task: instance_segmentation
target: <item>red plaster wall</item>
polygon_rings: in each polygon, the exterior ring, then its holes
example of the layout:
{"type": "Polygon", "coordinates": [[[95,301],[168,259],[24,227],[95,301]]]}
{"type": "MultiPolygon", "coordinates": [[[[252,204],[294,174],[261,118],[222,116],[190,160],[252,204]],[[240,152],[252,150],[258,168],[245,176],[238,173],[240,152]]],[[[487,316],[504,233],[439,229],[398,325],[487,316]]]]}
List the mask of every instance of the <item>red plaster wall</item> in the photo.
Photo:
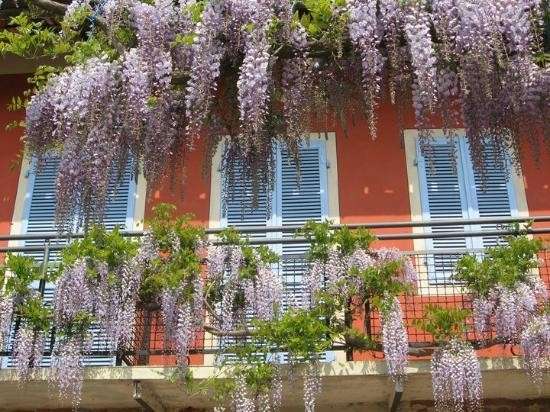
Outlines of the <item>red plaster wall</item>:
{"type": "MultiPolygon", "coordinates": [[[[410,207],[404,145],[401,138],[396,110],[385,101],[378,110],[378,137],[374,139],[368,135],[366,122],[361,119],[348,120],[347,134],[336,124],[323,125],[318,131],[335,131],[337,138],[338,184],[341,223],[354,223],[394,221],[410,221],[410,207]]],[[[151,216],[153,206],[161,201],[176,204],[179,213],[192,213],[195,217],[193,222],[207,226],[209,217],[210,176],[203,176],[204,147],[199,144],[195,151],[187,155],[185,171],[168,177],[159,185],[149,188],[145,215],[146,219],[151,216]]],[[[0,233],[9,233],[19,174],[19,165],[12,171],[11,166],[21,148],[20,131],[5,132],[2,125],[11,120],[22,118],[22,113],[9,113],[4,109],[11,96],[18,94],[26,88],[25,76],[0,76],[0,122],[2,126],[0,130],[1,143],[0,148],[0,233]]],[[[530,215],[550,215],[550,153],[542,150],[540,161],[535,163],[529,148],[523,151],[523,172],[530,215]]],[[[412,249],[412,241],[379,242],[378,246],[394,246],[405,250],[412,249]]],[[[151,357],[150,362],[156,364],[173,364],[174,358],[159,356],[151,357]]],[[[414,120],[411,110],[405,116],[404,128],[414,128],[414,120]]],[[[407,228],[377,230],[377,233],[410,232],[407,228]]],[[[368,355],[356,353],[354,359],[379,358],[381,354],[368,355]]],[[[194,355],[190,361],[195,365],[203,362],[202,356],[194,355]]],[[[354,323],[358,328],[364,323],[359,313],[354,323]]],[[[485,355],[496,356],[495,350],[487,350],[485,355]]],[[[154,328],[153,334],[158,334],[158,329],[154,328]]],[[[154,349],[163,349],[156,344],[154,349]]],[[[497,351],[499,355],[503,355],[502,351],[497,351]]],[[[407,303],[414,306],[418,303],[407,303]]]]}
{"type": "MultiPolygon", "coordinates": [[[[531,148],[526,144],[522,152],[522,169],[526,193],[528,208],[530,216],[550,216],[550,150],[546,150],[547,145],[541,142],[540,159],[534,160],[535,156],[531,148]]],[[[534,224],[534,228],[550,228],[550,222],[543,222],[534,224]]],[[[541,237],[550,247],[550,235],[542,235],[541,237]]]]}
{"type": "MultiPolygon", "coordinates": [[[[6,107],[12,97],[20,94],[28,87],[25,75],[11,75],[7,76],[0,76],[0,234],[9,234],[14,208],[20,170],[20,164],[18,161],[18,155],[21,154],[22,146],[20,139],[22,133],[20,128],[6,132],[5,126],[10,122],[14,120],[21,120],[25,117],[23,112],[9,112],[6,107]]],[[[5,246],[5,242],[0,242],[0,246],[5,246]]]]}
{"type": "MultiPolygon", "coordinates": [[[[348,120],[347,133],[335,124],[337,147],[338,177],[338,186],[341,223],[356,223],[402,221],[410,221],[410,207],[404,143],[401,137],[396,110],[387,102],[383,102],[378,111],[378,130],[375,140],[368,134],[368,126],[363,119],[348,120]]],[[[412,249],[412,242],[405,240],[391,242],[391,246],[407,249],[412,249]]],[[[376,233],[408,233],[410,228],[377,230],[376,233]]],[[[405,128],[413,127],[415,121],[407,113],[405,128]]],[[[384,242],[385,246],[390,246],[390,242],[384,242]]]]}
{"type": "Polygon", "coordinates": [[[174,173],[168,172],[162,182],[154,187],[148,187],[148,196],[145,214],[145,220],[152,215],[152,209],[154,205],[162,202],[171,203],[177,206],[177,214],[190,213],[194,216],[193,222],[196,224],[207,226],[209,218],[210,186],[210,176],[203,173],[204,153],[204,142],[201,140],[197,145],[194,151],[187,154],[185,158],[185,166],[183,171],[179,170],[174,173]]]}

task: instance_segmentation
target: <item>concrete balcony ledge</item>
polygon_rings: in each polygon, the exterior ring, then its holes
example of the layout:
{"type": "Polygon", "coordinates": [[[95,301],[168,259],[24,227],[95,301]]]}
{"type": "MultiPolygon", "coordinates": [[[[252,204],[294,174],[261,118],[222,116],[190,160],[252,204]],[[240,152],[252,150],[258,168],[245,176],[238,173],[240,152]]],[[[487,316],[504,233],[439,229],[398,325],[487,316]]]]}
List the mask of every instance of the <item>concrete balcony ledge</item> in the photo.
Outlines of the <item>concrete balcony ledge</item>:
{"type": "MultiPolygon", "coordinates": [[[[86,369],[81,406],[81,410],[137,410],[144,405],[134,398],[135,385],[139,385],[139,397],[155,411],[173,411],[195,408],[199,410],[210,410],[212,404],[205,398],[188,394],[183,385],[170,382],[168,378],[174,371],[173,367],[122,366],[118,367],[90,367],[86,369]]],[[[388,411],[395,395],[395,386],[386,373],[385,363],[381,361],[328,362],[322,366],[323,390],[317,401],[319,411],[388,411]]],[[[494,399],[506,405],[523,405],[532,404],[541,409],[524,409],[529,410],[550,410],[550,395],[550,385],[544,386],[541,392],[531,383],[522,367],[520,358],[481,358],[483,374],[484,397],[491,404],[494,399]]],[[[14,370],[0,370],[0,410],[5,411],[69,409],[71,404],[57,400],[56,391],[48,382],[49,368],[39,369],[32,381],[22,384],[18,381],[14,370]]],[[[419,360],[410,362],[408,378],[403,391],[400,410],[429,410],[432,393],[429,360],[419,360]]],[[[297,377],[284,382],[283,411],[302,411],[302,380],[297,377]]],[[[196,380],[202,380],[214,375],[214,367],[191,367],[196,380]]],[[[519,408],[503,410],[524,410],[519,408]]]]}

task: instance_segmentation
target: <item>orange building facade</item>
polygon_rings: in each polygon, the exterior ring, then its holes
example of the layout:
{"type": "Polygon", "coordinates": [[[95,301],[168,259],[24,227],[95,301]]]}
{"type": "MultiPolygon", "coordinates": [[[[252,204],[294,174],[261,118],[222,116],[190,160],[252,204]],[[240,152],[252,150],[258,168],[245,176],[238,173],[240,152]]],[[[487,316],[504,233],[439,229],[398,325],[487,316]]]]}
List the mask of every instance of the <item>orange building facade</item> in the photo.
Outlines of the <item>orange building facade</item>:
{"type": "MultiPolygon", "coordinates": [[[[378,109],[378,136],[372,140],[364,120],[356,119],[348,124],[346,132],[335,123],[312,131],[326,148],[324,153],[327,161],[326,182],[327,197],[325,217],[342,224],[355,224],[421,221],[427,217],[423,205],[430,201],[422,191],[422,178],[419,171],[419,155],[415,148],[415,128],[412,110],[404,116],[404,134],[400,130],[397,112],[388,102],[383,102],[378,109]]],[[[184,172],[176,176],[167,176],[164,183],[155,188],[138,181],[136,192],[139,196],[134,210],[135,224],[131,229],[143,229],[141,220],[151,216],[154,205],[163,202],[174,203],[180,213],[192,213],[196,223],[208,227],[221,227],[223,218],[219,205],[221,193],[220,182],[215,163],[211,173],[204,173],[203,167],[204,153],[200,145],[186,157],[184,172]]],[[[24,186],[21,181],[29,172],[21,169],[27,167],[21,140],[21,130],[6,131],[2,128],[0,132],[0,235],[14,234],[19,224],[24,186]]],[[[522,171],[511,177],[514,199],[510,201],[517,216],[523,217],[550,216],[550,151],[541,147],[539,160],[535,161],[530,147],[526,144],[522,153],[522,171]]],[[[20,94],[27,87],[25,75],[2,75],[0,79],[0,123],[4,125],[10,121],[22,119],[24,114],[8,112],[6,106],[12,96],[20,94]]],[[[412,316],[421,316],[422,306],[431,302],[453,305],[465,303],[463,295],[447,291],[444,298],[430,293],[430,282],[426,277],[426,283],[418,289],[424,292],[403,301],[404,311],[412,316]]],[[[404,251],[420,252],[428,246],[423,239],[414,239],[406,238],[379,240],[375,246],[394,247],[404,251]]],[[[480,356],[490,358],[514,357],[513,348],[498,346],[478,352],[480,356]]],[[[158,353],[162,352],[162,333],[156,325],[159,320],[158,316],[152,319],[150,347],[158,353]]],[[[395,227],[375,229],[377,235],[422,233],[422,228],[395,227]]],[[[172,365],[175,359],[169,355],[153,354],[144,362],[150,365],[172,365]]],[[[353,353],[352,361],[381,361],[381,353],[353,353]]],[[[376,331],[378,320],[375,316],[366,321],[362,313],[357,313],[354,323],[361,330],[366,322],[376,331]]],[[[208,355],[192,354],[191,363],[195,365],[208,364],[208,355]]],[[[427,338],[409,325],[411,343],[427,338]]],[[[546,282],[550,282],[550,272],[542,267],[540,274],[546,282]]],[[[550,228],[550,223],[536,222],[534,228],[550,228]]],[[[0,247],[7,245],[7,241],[0,241],[0,247]]],[[[425,269],[425,276],[430,277],[429,270],[425,269]]]]}

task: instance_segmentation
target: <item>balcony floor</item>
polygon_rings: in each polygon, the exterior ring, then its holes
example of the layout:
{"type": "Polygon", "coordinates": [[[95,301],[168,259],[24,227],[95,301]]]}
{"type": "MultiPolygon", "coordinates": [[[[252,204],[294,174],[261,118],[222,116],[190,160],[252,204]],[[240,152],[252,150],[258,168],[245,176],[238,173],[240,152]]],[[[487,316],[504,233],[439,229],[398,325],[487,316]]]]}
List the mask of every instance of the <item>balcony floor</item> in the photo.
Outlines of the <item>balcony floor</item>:
{"type": "MultiPolygon", "coordinates": [[[[171,383],[165,378],[174,368],[152,367],[103,367],[86,369],[81,410],[91,410],[140,409],[133,397],[133,381],[140,381],[145,389],[144,399],[158,401],[162,406],[154,410],[177,410],[190,407],[199,409],[212,407],[207,401],[199,397],[189,397],[181,385],[171,383]]],[[[356,361],[352,362],[336,362],[325,364],[322,369],[323,381],[323,391],[318,399],[319,411],[387,411],[395,387],[385,373],[385,363],[378,361],[356,361]]],[[[539,400],[550,407],[550,383],[545,386],[541,393],[531,384],[521,366],[520,358],[483,358],[482,362],[484,393],[484,399],[496,399],[510,404],[515,400],[539,400]]],[[[47,380],[48,369],[41,369],[36,378],[21,387],[12,370],[0,370],[0,410],[4,411],[71,408],[69,404],[60,402],[47,380]]],[[[409,374],[402,398],[402,410],[416,410],[432,398],[428,360],[410,362],[409,374]]],[[[302,411],[302,381],[298,378],[291,382],[285,382],[283,411],[302,411]]],[[[195,379],[204,379],[212,374],[213,367],[193,367],[195,379]]]]}

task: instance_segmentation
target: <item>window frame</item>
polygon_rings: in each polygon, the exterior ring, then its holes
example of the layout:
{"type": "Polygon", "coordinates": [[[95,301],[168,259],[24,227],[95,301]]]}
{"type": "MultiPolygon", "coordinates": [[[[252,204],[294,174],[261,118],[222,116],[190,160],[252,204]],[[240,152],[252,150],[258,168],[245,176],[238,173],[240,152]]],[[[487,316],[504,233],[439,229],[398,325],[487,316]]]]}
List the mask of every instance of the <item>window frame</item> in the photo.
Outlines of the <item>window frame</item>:
{"type": "MultiPolygon", "coordinates": [[[[322,215],[335,224],[340,224],[337,159],[336,135],[333,131],[325,133],[310,133],[308,141],[303,145],[323,145],[320,162],[325,161],[326,168],[320,167],[321,177],[321,187],[326,187],[327,193],[320,198],[327,200],[322,202],[322,215]]],[[[223,141],[218,146],[212,159],[210,187],[210,206],[208,228],[222,228],[227,227],[227,221],[223,214],[222,183],[223,185],[221,165],[223,141]]],[[[272,211],[271,226],[282,226],[282,191],[278,190],[274,199],[275,206],[272,211]],[[274,219],[274,210],[281,211],[274,219]]],[[[345,351],[329,351],[327,361],[335,361],[340,362],[345,361],[345,351]]],[[[282,159],[279,148],[277,152],[277,180],[275,184],[280,188],[282,183],[281,171],[282,159]]],[[[204,354],[204,365],[214,365],[216,361],[216,355],[204,354]]],[[[205,340],[217,341],[217,337],[205,331],[205,340]]],[[[266,237],[280,237],[281,233],[269,232],[266,237]]]]}
{"type": "MultiPolygon", "coordinates": [[[[408,129],[403,132],[411,218],[411,222],[420,222],[430,219],[426,206],[427,196],[425,188],[423,188],[421,170],[423,159],[418,152],[418,141],[420,137],[417,129],[408,129]]],[[[511,168],[508,184],[510,207],[512,216],[525,218],[529,216],[523,175],[515,168],[511,168]]],[[[419,281],[419,289],[424,294],[447,294],[451,295],[459,293],[461,289],[459,285],[447,282],[431,282],[427,268],[423,268],[419,281]]],[[[469,155],[459,164],[460,168],[468,167],[471,172],[464,171],[466,181],[470,188],[475,188],[475,184],[473,172],[473,166],[469,155]]],[[[432,250],[431,239],[413,239],[413,252],[428,252],[432,250]]],[[[459,138],[459,145],[460,155],[468,152],[465,129],[453,129],[452,133],[459,138]]],[[[427,227],[412,227],[412,234],[419,234],[429,233],[431,229],[427,227]]],[[[444,136],[444,131],[440,129],[431,129],[432,136],[444,136]]],[[[479,217],[478,208],[476,213],[467,210],[466,216],[479,217]]],[[[482,248],[477,241],[477,246],[472,243],[466,247],[482,248]]],[[[470,225],[473,231],[480,225],[470,225]]],[[[472,205],[472,201],[468,201],[467,206],[472,205]]],[[[469,190],[465,190],[467,197],[468,195],[469,190]]],[[[426,266],[423,262],[420,266],[426,266]]]]}
{"type": "MultiPolygon", "coordinates": [[[[323,144],[326,148],[322,151],[327,168],[322,168],[321,178],[323,179],[323,174],[326,183],[327,193],[324,197],[327,200],[324,206],[324,216],[335,224],[340,224],[338,177],[336,145],[336,136],[335,132],[329,132],[325,133],[310,133],[309,141],[305,142],[306,148],[309,145],[323,144]]],[[[223,228],[227,226],[227,220],[224,218],[222,208],[222,183],[221,168],[222,150],[223,142],[218,145],[218,147],[212,159],[212,163],[210,177],[210,198],[209,217],[208,228],[223,228]]],[[[278,150],[276,162],[278,173],[276,184],[280,188],[279,172],[282,160],[278,150]]],[[[276,203],[276,210],[281,210],[282,201],[280,195],[273,199],[276,203]]],[[[276,216],[276,222],[271,223],[271,226],[280,226],[282,221],[280,216],[276,216]]]]}

